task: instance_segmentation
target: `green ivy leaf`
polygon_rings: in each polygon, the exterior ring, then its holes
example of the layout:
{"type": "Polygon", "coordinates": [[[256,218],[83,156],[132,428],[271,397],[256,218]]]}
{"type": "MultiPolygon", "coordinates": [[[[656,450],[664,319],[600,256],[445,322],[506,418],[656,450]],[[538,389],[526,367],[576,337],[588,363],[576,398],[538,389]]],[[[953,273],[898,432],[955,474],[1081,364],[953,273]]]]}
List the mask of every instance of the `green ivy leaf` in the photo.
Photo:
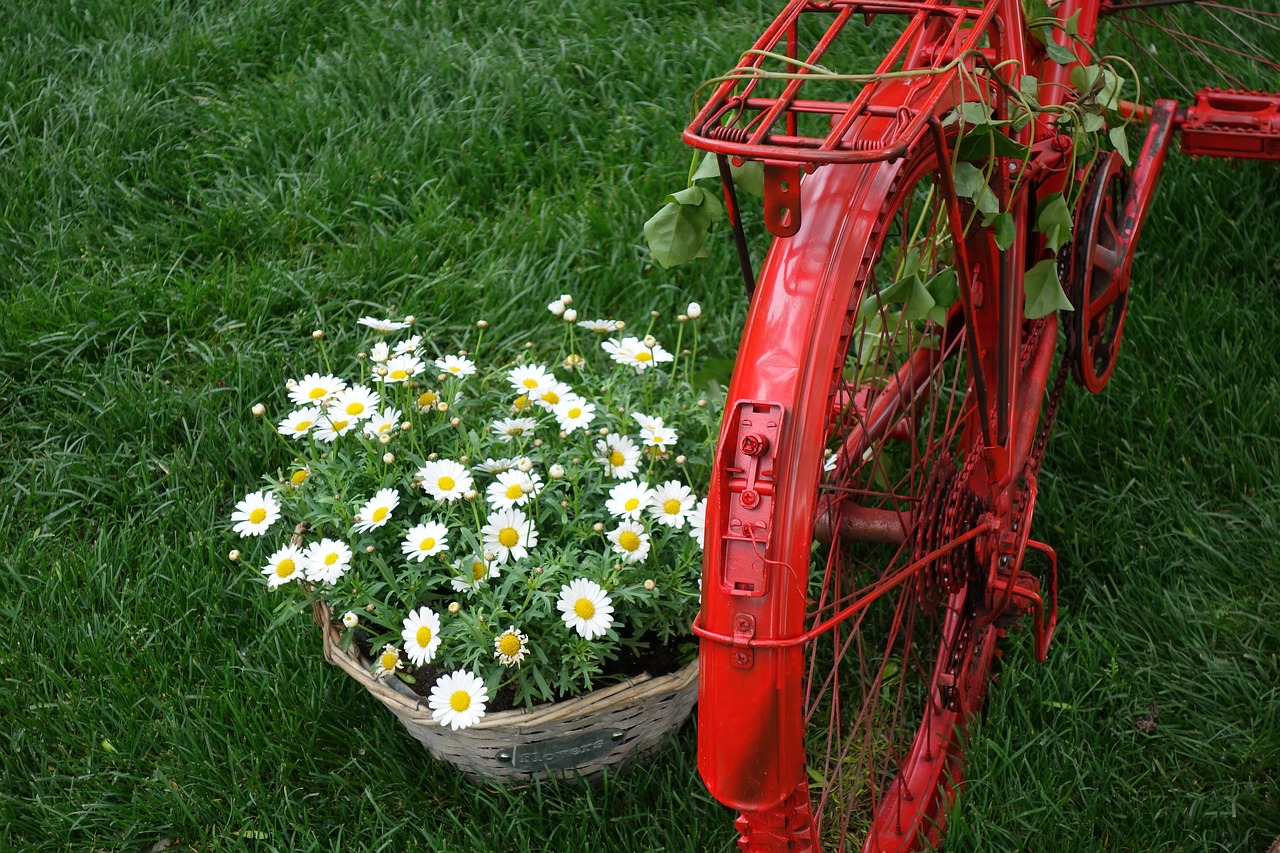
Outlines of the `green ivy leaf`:
{"type": "Polygon", "coordinates": [[[992,108],[985,103],[966,101],[957,106],[946,118],[943,123],[945,127],[958,121],[977,127],[1004,123],[992,121],[992,108]]]}
{"type": "Polygon", "coordinates": [[[1019,82],[1019,91],[1025,96],[1033,101],[1037,100],[1039,85],[1039,79],[1033,75],[1021,75],[1019,82]]]}
{"type": "Polygon", "coordinates": [[[1057,259],[1048,259],[1038,263],[1026,273],[1024,281],[1024,316],[1028,319],[1036,319],[1043,317],[1056,310],[1075,310],[1065,295],[1058,273],[1057,259]]]}
{"type": "Polygon", "coordinates": [[[918,275],[913,275],[910,279],[910,291],[903,308],[903,316],[910,321],[924,320],[929,317],[936,304],[934,298],[918,275]]]}
{"type": "Polygon", "coordinates": [[[991,224],[994,230],[996,243],[1002,251],[1006,250],[1013,244],[1017,231],[1013,216],[1007,212],[1003,212],[994,217],[991,224]]]}
{"type": "Polygon", "coordinates": [[[941,270],[928,280],[925,286],[937,305],[945,309],[955,304],[959,299],[960,295],[956,271],[951,266],[941,270]]]}
{"type": "Polygon", "coordinates": [[[764,180],[763,163],[753,160],[747,160],[740,166],[730,166],[735,186],[756,197],[762,197],[764,193],[764,180]]]}
{"type": "Polygon", "coordinates": [[[1112,128],[1109,132],[1108,136],[1117,153],[1121,156],[1126,165],[1132,165],[1130,155],[1125,127],[1122,125],[1112,128]]]}
{"type": "Polygon", "coordinates": [[[1046,53],[1052,61],[1061,65],[1068,65],[1077,61],[1077,56],[1072,50],[1057,43],[1046,33],[1045,42],[1046,53]]]}
{"type": "Polygon", "coordinates": [[[1095,132],[1102,129],[1105,125],[1105,121],[1102,115],[1095,113],[1088,112],[1083,115],[1083,127],[1086,132],[1095,132]]]}
{"type": "Polygon", "coordinates": [[[1073,229],[1073,218],[1062,193],[1055,193],[1042,201],[1037,210],[1036,230],[1045,236],[1047,247],[1056,254],[1063,245],[1071,240],[1073,229]]]}
{"type": "Polygon", "coordinates": [[[1019,144],[991,125],[971,129],[966,131],[957,146],[957,157],[963,161],[976,161],[985,160],[993,156],[1014,158],[1023,160],[1030,159],[1030,147],[1019,144]]]}
{"type": "Polygon", "coordinates": [[[1078,65],[1070,72],[1070,81],[1081,95],[1086,96],[1092,94],[1102,77],[1102,69],[1093,65],[1078,65]]]}
{"type": "Polygon", "coordinates": [[[663,268],[670,268],[694,259],[706,256],[705,237],[711,223],[723,216],[723,206],[713,193],[700,186],[692,186],[667,196],[667,203],[644,224],[644,233],[652,254],[663,268]]]}
{"type": "Polygon", "coordinates": [[[1107,110],[1115,110],[1119,108],[1121,92],[1125,83],[1124,78],[1117,74],[1110,68],[1102,68],[1103,87],[1097,97],[1098,103],[1107,110]]]}
{"type": "Polygon", "coordinates": [[[962,161],[957,163],[953,172],[953,177],[958,195],[972,200],[979,211],[988,216],[994,216],[1000,212],[998,201],[988,185],[984,173],[971,163],[962,161]]]}
{"type": "Polygon", "coordinates": [[[717,159],[717,156],[713,153],[707,152],[703,158],[692,176],[693,181],[704,179],[719,179],[720,175],[717,159]]]}

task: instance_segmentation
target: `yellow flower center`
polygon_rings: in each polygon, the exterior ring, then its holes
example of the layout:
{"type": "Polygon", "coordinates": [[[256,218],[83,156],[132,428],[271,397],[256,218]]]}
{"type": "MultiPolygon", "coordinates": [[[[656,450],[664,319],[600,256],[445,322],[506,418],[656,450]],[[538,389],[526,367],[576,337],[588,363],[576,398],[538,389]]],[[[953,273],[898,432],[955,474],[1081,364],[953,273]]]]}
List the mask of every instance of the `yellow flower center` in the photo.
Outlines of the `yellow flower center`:
{"type": "Polygon", "coordinates": [[[388,507],[383,506],[376,509],[373,514],[373,522],[381,522],[385,520],[390,510],[388,507]]]}
{"type": "Polygon", "coordinates": [[[574,613],[580,618],[584,620],[590,620],[595,616],[596,609],[593,603],[589,600],[585,598],[579,598],[574,605],[574,613]]]}
{"type": "Polygon", "coordinates": [[[324,561],[325,565],[330,566],[334,564],[338,561],[338,554],[335,552],[331,552],[325,556],[324,561]]]}
{"type": "Polygon", "coordinates": [[[625,531],[618,537],[618,544],[629,552],[634,552],[640,547],[641,541],[639,535],[631,531],[625,531]]]}
{"type": "Polygon", "coordinates": [[[568,417],[571,419],[575,419],[579,418],[582,414],[582,408],[575,407],[568,410],[568,417]]]}
{"type": "Polygon", "coordinates": [[[295,472],[294,472],[290,479],[291,484],[297,486],[302,484],[309,478],[309,471],[305,469],[301,469],[295,472]]]}
{"type": "Polygon", "coordinates": [[[538,386],[538,381],[532,378],[525,378],[522,382],[523,386],[529,389],[536,389],[538,386]]]}
{"type": "Polygon", "coordinates": [[[519,536],[518,531],[511,527],[505,527],[498,533],[498,541],[503,547],[512,548],[518,544],[519,540],[519,536]]]}
{"type": "Polygon", "coordinates": [[[513,483],[506,488],[505,496],[509,499],[514,500],[522,497],[524,493],[521,485],[517,483],[513,483]]]}
{"type": "Polygon", "coordinates": [[[267,516],[267,510],[263,508],[259,507],[252,510],[249,515],[249,521],[254,524],[258,524],[263,522],[267,516]]]}
{"type": "Polygon", "coordinates": [[[639,498],[632,497],[625,502],[624,507],[627,512],[634,511],[639,507],[640,503],[639,498]]]}
{"type": "Polygon", "coordinates": [[[460,713],[466,711],[470,707],[471,699],[469,693],[463,690],[457,690],[451,696],[449,702],[451,708],[455,711],[460,713]]]}
{"type": "Polygon", "coordinates": [[[509,425],[506,430],[506,434],[513,436],[517,436],[522,435],[524,431],[524,427],[520,425],[509,425]]]}
{"type": "Polygon", "coordinates": [[[434,405],[438,398],[436,394],[428,391],[420,395],[417,402],[420,407],[426,407],[434,405]]]}
{"type": "Polygon", "coordinates": [[[663,434],[659,433],[655,433],[652,438],[656,445],[661,445],[665,442],[666,438],[663,434]]]}
{"type": "Polygon", "coordinates": [[[417,643],[421,648],[426,648],[431,641],[432,637],[432,630],[427,626],[423,625],[418,630],[415,637],[417,643]]]}
{"type": "Polygon", "coordinates": [[[345,419],[341,420],[332,421],[332,427],[335,432],[339,432],[348,427],[349,421],[345,419]]]}
{"type": "Polygon", "coordinates": [[[419,549],[424,552],[432,550],[436,544],[436,539],[432,537],[425,537],[419,544],[419,549]]]}
{"type": "Polygon", "coordinates": [[[301,420],[296,423],[295,428],[295,432],[304,433],[310,429],[314,422],[311,420],[301,420]]]}
{"type": "Polygon", "coordinates": [[[296,569],[296,565],[294,560],[287,558],[280,561],[276,567],[276,575],[282,578],[288,577],[294,573],[296,569]]]}
{"type": "Polygon", "coordinates": [[[554,391],[547,391],[542,394],[541,397],[543,401],[549,404],[554,405],[558,403],[560,398],[554,391]]]}
{"type": "Polygon", "coordinates": [[[364,404],[357,401],[353,401],[347,405],[346,410],[345,408],[346,413],[354,417],[359,415],[363,412],[365,408],[364,404]]]}
{"type": "Polygon", "coordinates": [[[615,467],[619,467],[623,466],[626,460],[624,455],[621,451],[615,450],[609,454],[608,460],[611,466],[615,467]]]}
{"type": "Polygon", "coordinates": [[[310,399],[315,400],[323,398],[326,394],[326,389],[321,387],[316,387],[311,389],[308,395],[310,399]]]}
{"type": "Polygon", "coordinates": [[[380,660],[379,662],[382,669],[388,671],[393,670],[398,662],[398,655],[392,652],[385,652],[380,655],[380,660]]]}
{"type": "Polygon", "coordinates": [[[634,359],[640,362],[648,362],[652,360],[652,354],[646,351],[642,351],[635,354],[634,359]]]}
{"type": "Polygon", "coordinates": [[[472,575],[473,581],[479,581],[485,577],[488,572],[484,563],[478,560],[473,562],[472,567],[472,575]]]}
{"type": "Polygon", "coordinates": [[[396,380],[405,380],[409,375],[407,371],[401,368],[397,368],[389,373],[389,378],[396,380]]]}
{"type": "Polygon", "coordinates": [[[455,488],[455,482],[452,477],[444,476],[438,479],[438,488],[442,491],[449,491],[455,488]]]}
{"type": "Polygon", "coordinates": [[[514,401],[513,408],[517,411],[522,411],[530,405],[529,398],[523,394],[514,401]]]}
{"type": "Polygon", "coordinates": [[[498,650],[503,656],[512,657],[519,653],[522,647],[519,637],[514,634],[505,634],[498,640],[498,650]]]}
{"type": "Polygon", "coordinates": [[[681,502],[675,498],[669,499],[663,504],[663,509],[666,514],[673,515],[681,511],[681,502]]]}

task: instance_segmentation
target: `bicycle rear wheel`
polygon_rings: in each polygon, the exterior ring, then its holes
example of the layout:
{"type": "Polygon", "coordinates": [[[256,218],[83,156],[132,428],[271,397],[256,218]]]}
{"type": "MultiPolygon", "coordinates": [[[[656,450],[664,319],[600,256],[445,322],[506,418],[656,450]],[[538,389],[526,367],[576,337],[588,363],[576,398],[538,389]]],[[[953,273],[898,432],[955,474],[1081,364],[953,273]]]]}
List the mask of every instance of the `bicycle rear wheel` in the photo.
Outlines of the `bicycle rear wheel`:
{"type": "MultiPolygon", "coordinates": [[[[918,288],[941,290],[952,264],[951,235],[935,153],[930,148],[891,164],[820,170],[805,183],[806,225],[796,237],[776,243],[764,267],[731,386],[729,412],[744,404],[784,412],[772,462],[773,536],[748,544],[774,573],[772,610],[724,573],[741,483],[717,469],[708,516],[708,576],[704,583],[704,618],[750,611],[752,630],[782,638],[776,646],[758,645],[745,671],[722,638],[703,641],[699,761],[705,780],[719,799],[738,808],[742,849],[750,851],[912,850],[938,835],[961,777],[966,724],[982,706],[998,631],[982,624],[989,550],[983,541],[992,508],[981,452],[981,426],[959,303],[928,313],[918,288]],[[818,634],[802,648],[789,641],[806,630],[818,634]]],[[[740,435],[727,423],[722,443],[740,435]]]]}
{"type": "Polygon", "coordinates": [[[1203,87],[1264,91],[1280,91],[1280,10],[1267,0],[1108,0],[1102,4],[1097,46],[1101,53],[1119,54],[1133,63],[1142,79],[1143,98],[1148,104],[1161,97],[1186,101],[1203,87]]]}

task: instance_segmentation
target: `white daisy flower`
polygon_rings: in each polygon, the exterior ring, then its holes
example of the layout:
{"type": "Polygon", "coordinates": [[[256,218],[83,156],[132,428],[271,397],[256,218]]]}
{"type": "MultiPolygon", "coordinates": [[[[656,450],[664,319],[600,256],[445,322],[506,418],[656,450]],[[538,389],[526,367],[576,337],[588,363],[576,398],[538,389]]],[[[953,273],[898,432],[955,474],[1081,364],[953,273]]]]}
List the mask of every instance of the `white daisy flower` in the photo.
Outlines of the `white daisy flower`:
{"type": "Polygon", "coordinates": [[[385,488],[380,490],[358,511],[357,522],[353,525],[352,532],[366,532],[383,526],[390,520],[392,512],[399,504],[399,494],[393,489],[385,488]]]}
{"type": "Polygon", "coordinates": [[[370,360],[379,364],[385,363],[391,357],[391,351],[389,345],[384,341],[377,341],[371,349],[369,355],[370,360]]]}
{"type": "Polygon", "coordinates": [[[460,378],[476,374],[476,367],[473,361],[464,357],[449,355],[435,361],[435,366],[441,371],[460,378]]]}
{"type": "Polygon", "coordinates": [[[625,521],[607,535],[613,546],[612,550],[616,553],[621,554],[624,560],[629,563],[640,563],[647,557],[651,547],[651,540],[644,528],[639,522],[625,521]]]}
{"type": "Polygon", "coordinates": [[[649,511],[650,515],[661,524],[676,529],[682,528],[691,516],[696,499],[689,487],[675,479],[664,483],[654,491],[649,511]]]}
{"type": "Polygon", "coordinates": [[[306,549],[303,555],[303,565],[307,580],[332,584],[342,577],[350,566],[352,552],[349,546],[341,541],[324,538],[317,542],[312,542],[306,549]]]}
{"type": "Polygon", "coordinates": [[[441,642],[440,631],[440,617],[428,607],[422,606],[416,611],[411,611],[402,624],[402,639],[404,643],[404,651],[415,666],[422,666],[432,661],[441,642]]]}
{"type": "Polygon", "coordinates": [[[257,491],[247,495],[243,500],[237,503],[230,520],[234,523],[233,531],[242,537],[263,535],[280,517],[281,512],[279,503],[273,495],[265,491],[257,491]]]}
{"type": "Polygon", "coordinates": [[[691,319],[698,319],[702,314],[702,310],[700,304],[696,302],[691,302],[688,304],[685,314],[691,319]]]}
{"type": "Polygon", "coordinates": [[[577,631],[579,635],[589,640],[606,634],[612,623],[613,608],[611,599],[599,585],[589,580],[579,578],[562,587],[557,605],[567,626],[577,631]]]}
{"type": "Polygon", "coordinates": [[[634,520],[639,519],[644,509],[651,504],[654,492],[644,483],[637,480],[627,480],[616,485],[609,491],[609,497],[606,502],[606,510],[615,517],[634,520]]]}
{"type": "Polygon", "coordinates": [[[359,319],[358,324],[365,326],[378,333],[385,334],[409,328],[409,324],[405,322],[386,319],[381,319],[367,316],[359,319]]]}
{"type": "Polygon", "coordinates": [[[269,557],[268,564],[260,570],[268,579],[269,588],[276,588],[290,581],[302,581],[305,575],[302,568],[303,558],[303,553],[301,549],[293,545],[284,545],[269,557]]]}
{"type": "Polygon", "coordinates": [[[402,551],[410,560],[415,559],[420,563],[428,557],[448,550],[448,528],[442,523],[431,521],[427,521],[410,528],[401,544],[402,551]]]}
{"type": "Polygon", "coordinates": [[[366,419],[375,413],[379,404],[379,397],[367,387],[362,385],[354,385],[336,394],[328,408],[329,417],[345,416],[355,420],[361,420],[366,419]]]}
{"type": "Polygon", "coordinates": [[[487,458],[481,463],[473,467],[473,470],[484,473],[497,474],[506,471],[518,468],[521,460],[529,457],[514,457],[512,458],[487,458]]]}
{"type": "Polygon", "coordinates": [[[538,541],[537,532],[532,522],[521,510],[512,508],[496,511],[489,516],[486,524],[481,530],[485,552],[495,554],[495,563],[504,564],[511,560],[519,560],[528,556],[528,549],[535,547],[538,541]]]}
{"type": "Polygon", "coordinates": [[[314,430],[314,436],[318,441],[333,442],[337,437],[345,435],[357,426],[359,422],[344,415],[325,415],[318,421],[314,430]]]}
{"type": "Polygon", "coordinates": [[[517,392],[523,395],[533,395],[548,387],[555,385],[557,381],[553,374],[542,365],[533,364],[515,367],[508,374],[508,381],[517,392]]]}
{"type": "Polygon", "coordinates": [[[501,665],[508,667],[521,664],[528,652],[528,636],[514,627],[511,627],[496,637],[494,642],[495,650],[494,655],[501,665]]]}
{"type": "Polygon", "coordinates": [[[573,390],[568,384],[555,380],[551,385],[533,393],[531,397],[532,401],[542,409],[550,411],[564,399],[574,396],[573,390]]]}
{"type": "Polygon", "coordinates": [[[386,375],[375,374],[374,380],[389,384],[404,382],[415,376],[423,374],[425,370],[425,365],[416,355],[408,354],[391,356],[385,364],[386,375]]]}
{"type": "Polygon", "coordinates": [[[277,428],[279,434],[295,439],[299,439],[307,435],[322,416],[322,410],[317,406],[307,407],[293,411],[280,422],[277,428]]]}
{"type": "Polygon", "coordinates": [[[579,429],[587,429],[594,419],[596,407],[577,395],[565,396],[552,410],[562,430],[569,433],[579,429]]]}
{"type": "Polygon", "coordinates": [[[428,462],[418,470],[417,475],[422,481],[422,486],[425,492],[437,501],[454,501],[462,498],[466,492],[473,488],[473,478],[464,466],[454,460],[440,459],[428,462]]]}
{"type": "Polygon", "coordinates": [[[697,504],[689,515],[690,528],[689,535],[697,541],[699,547],[704,547],[706,512],[708,499],[704,496],[697,504]]]}
{"type": "Polygon", "coordinates": [[[591,332],[602,335],[616,331],[622,328],[618,321],[605,319],[599,319],[595,320],[584,320],[578,321],[577,325],[591,332]]]}
{"type": "Polygon", "coordinates": [[[375,662],[374,677],[380,679],[385,678],[396,671],[404,667],[404,663],[400,656],[399,650],[393,644],[387,644],[379,654],[375,662]]]}
{"type": "Polygon", "coordinates": [[[663,451],[675,446],[678,436],[677,430],[663,426],[643,428],[640,433],[644,446],[661,448],[663,451]]]}
{"type": "Polygon", "coordinates": [[[561,316],[565,313],[567,306],[563,299],[557,299],[547,305],[547,310],[556,316],[561,316]]]}
{"type": "Polygon", "coordinates": [[[409,338],[396,344],[393,352],[398,355],[417,353],[421,346],[421,335],[414,335],[409,338]]]}
{"type": "Polygon", "coordinates": [[[532,432],[537,427],[537,422],[531,418],[506,418],[492,422],[490,429],[496,433],[499,439],[505,443],[509,443],[512,439],[532,432]]]}
{"type": "Polygon", "coordinates": [[[432,711],[433,719],[455,731],[474,725],[484,716],[486,704],[489,698],[484,682],[476,675],[465,670],[458,670],[440,677],[432,688],[428,703],[432,711]]]}
{"type": "Polygon", "coordinates": [[[393,407],[371,415],[363,427],[363,433],[370,438],[375,439],[383,435],[394,434],[399,428],[402,415],[399,409],[393,407]]]}
{"type": "Polygon", "coordinates": [[[500,572],[496,564],[488,564],[478,557],[473,557],[470,562],[470,570],[466,569],[462,562],[455,563],[454,568],[460,576],[451,579],[451,586],[455,591],[469,593],[473,593],[490,580],[499,576],[500,572]]]}
{"type": "Polygon", "coordinates": [[[664,427],[664,421],[662,417],[651,416],[641,413],[632,413],[632,418],[637,422],[641,429],[660,429],[664,427]]]}
{"type": "Polygon", "coordinates": [[[640,455],[640,450],[628,436],[615,434],[596,442],[597,457],[604,465],[609,476],[618,479],[625,479],[634,476],[638,471],[640,455]]]}
{"type": "Polygon", "coordinates": [[[359,623],[359,617],[354,611],[348,611],[342,616],[342,621],[345,627],[350,628],[356,627],[359,623]]]}
{"type": "Polygon", "coordinates": [[[638,373],[656,364],[673,361],[675,357],[655,342],[650,346],[636,337],[626,337],[620,342],[613,339],[602,342],[601,346],[615,362],[634,367],[638,373]]]}
{"type": "Polygon", "coordinates": [[[496,481],[488,486],[486,492],[488,502],[496,509],[509,509],[516,506],[526,506],[542,484],[540,476],[536,474],[530,475],[518,470],[500,473],[496,481]]]}
{"type": "Polygon", "coordinates": [[[323,375],[313,373],[305,375],[302,381],[296,381],[289,395],[292,402],[300,406],[309,406],[316,405],[329,398],[346,388],[345,381],[335,376],[327,374],[323,375]]]}

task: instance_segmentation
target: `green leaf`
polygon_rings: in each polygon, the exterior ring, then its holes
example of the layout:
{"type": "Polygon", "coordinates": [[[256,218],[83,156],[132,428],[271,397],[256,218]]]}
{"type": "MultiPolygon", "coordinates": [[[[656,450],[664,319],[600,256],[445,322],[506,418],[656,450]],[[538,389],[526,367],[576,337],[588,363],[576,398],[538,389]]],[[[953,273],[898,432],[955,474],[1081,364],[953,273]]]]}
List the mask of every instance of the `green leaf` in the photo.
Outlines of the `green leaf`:
{"type": "Polygon", "coordinates": [[[1103,86],[1097,98],[1099,104],[1108,110],[1115,110],[1119,108],[1120,96],[1125,82],[1123,77],[1117,74],[1110,68],[1103,68],[1102,72],[1103,80],[1103,86]]]}
{"type": "Polygon", "coordinates": [[[1086,132],[1095,132],[1102,129],[1105,125],[1105,121],[1102,115],[1096,113],[1086,112],[1083,117],[1083,127],[1086,132]]]}
{"type": "Polygon", "coordinates": [[[974,126],[984,126],[992,123],[992,108],[987,104],[980,102],[966,102],[960,104],[944,121],[944,126],[952,124],[959,120],[974,126]]]}
{"type": "Polygon", "coordinates": [[[958,159],[962,161],[976,161],[985,160],[993,156],[1014,158],[1025,160],[1030,158],[1030,148],[1014,141],[991,125],[967,130],[956,147],[958,159]]]}
{"type": "Polygon", "coordinates": [[[1071,240],[1073,229],[1073,219],[1062,193],[1055,193],[1041,202],[1037,211],[1036,230],[1045,236],[1047,247],[1056,254],[1063,245],[1071,240]]]}
{"type": "Polygon", "coordinates": [[[764,193],[764,184],[763,163],[753,160],[747,160],[740,166],[730,166],[735,186],[756,197],[762,197],[764,193]]]}
{"type": "Polygon", "coordinates": [[[1049,58],[1060,65],[1069,65],[1076,61],[1076,55],[1068,48],[1062,46],[1051,38],[1044,46],[1044,52],[1049,54],[1049,58]]]}
{"type": "Polygon", "coordinates": [[[1125,127],[1122,125],[1111,129],[1108,135],[1116,151],[1122,158],[1126,165],[1132,165],[1130,155],[1125,127]]]}
{"type": "Polygon", "coordinates": [[[980,212],[989,216],[993,216],[999,213],[999,203],[987,183],[985,176],[982,171],[972,164],[963,161],[956,164],[953,174],[957,194],[962,197],[971,199],[980,212]]]}
{"type": "Polygon", "coordinates": [[[1097,66],[1089,65],[1079,65],[1071,70],[1070,79],[1072,84],[1083,97],[1092,94],[1102,77],[1102,69],[1097,66]]]}
{"type": "Polygon", "coordinates": [[[1062,24],[1064,29],[1068,34],[1073,36],[1078,34],[1080,10],[1077,10],[1062,24]]]}
{"type": "Polygon", "coordinates": [[[907,320],[913,321],[926,319],[937,304],[929,291],[918,275],[912,275],[910,279],[910,291],[904,305],[903,314],[907,320]]]}
{"type": "Polygon", "coordinates": [[[959,300],[960,293],[958,283],[958,276],[953,268],[948,267],[941,270],[928,280],[925,286],[934,300],[935,304],[942,308],[949,308],[959,300]]]}
{"type": "Polygon", "coordinates": [[[1057,310],[1074,310],[1065,293],[1058,274],[1058,267],[1056,259],[1048,259],[1038,263],[1026,273],[1024,281],[1024,316],[1028,319],[1036,319],[1047,315],[1057,310]]]}
{"type": "Polygon", "coordinates": [[[1023,0],[1022,4],[1025,20],[1032,20],[1049,18],[1053,18],[1053,12],[1045,0],[1023,0]]]}
{"type": "Polygon", "coordinates": [[[703,158],[692,176],[691,180],[695,181],[703,179],[718,179],[720,175],[716,154],[708,152],[703,158]]]}
{"type": "Polygon", "coordinates": [[[673,201],[666,204],[644,224],[644,233],[651,252],[661,266],[668,269],[696,258],[706,257],[704,239],[711,221],[701,213],[698,207],[673,201]]]}
{"type": "Polygon", "coordinates": [[[1038,97],[1039,79],[1032,75],[1021,75],[1019,82],[1019,91],[1033,101],[1038,97]]]}
{"type": "Polygon", "coordinates": [[[1001,250],[1007,250],[1014,242],[1017,232],[1016,225],[1012,215],[1006,211],[994,217],[991,226],[994,230],[996,243],[1001,250]]]}

